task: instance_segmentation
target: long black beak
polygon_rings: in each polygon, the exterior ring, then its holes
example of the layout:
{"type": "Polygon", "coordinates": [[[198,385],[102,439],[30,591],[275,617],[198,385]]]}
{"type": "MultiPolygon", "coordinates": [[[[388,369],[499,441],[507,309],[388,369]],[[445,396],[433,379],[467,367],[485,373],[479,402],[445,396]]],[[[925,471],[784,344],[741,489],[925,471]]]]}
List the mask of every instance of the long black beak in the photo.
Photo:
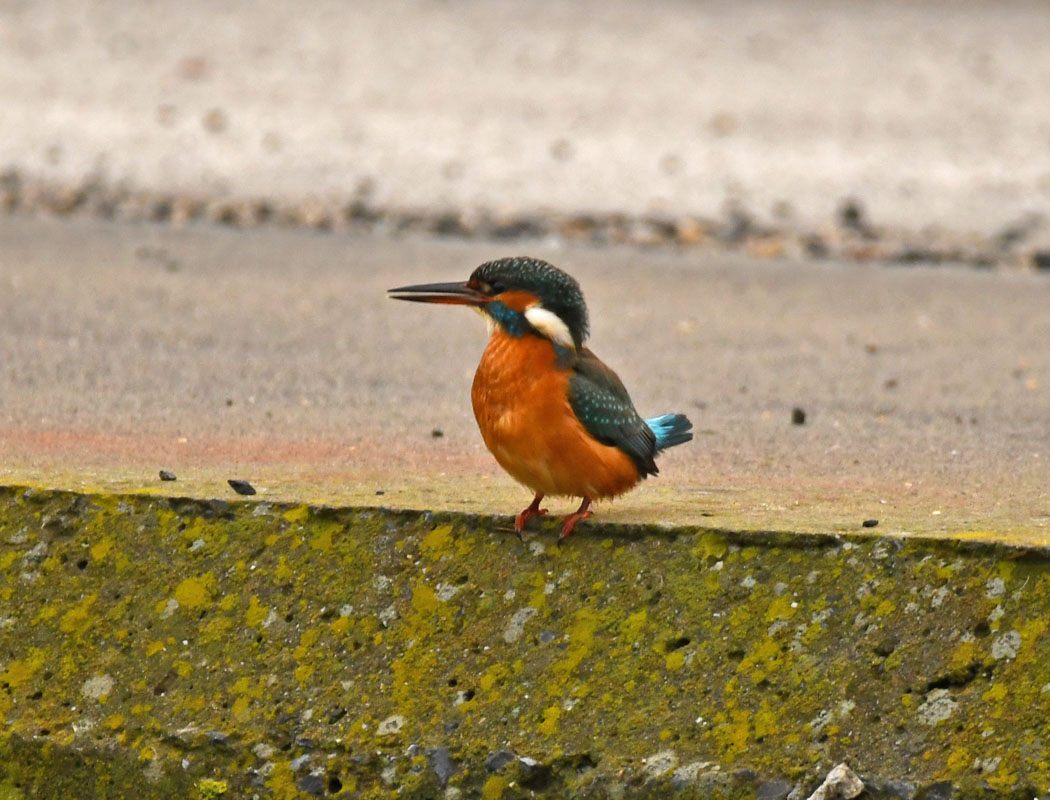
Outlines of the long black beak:
{"type": "Polygon", "coordinates": [[[407,286],[388,290],[388,294],[394,299],[419,302],[481,306],[490,301],[488,296],[470,287],[464,282],[450,282],[446,283],[436,283],[407,286]]]}

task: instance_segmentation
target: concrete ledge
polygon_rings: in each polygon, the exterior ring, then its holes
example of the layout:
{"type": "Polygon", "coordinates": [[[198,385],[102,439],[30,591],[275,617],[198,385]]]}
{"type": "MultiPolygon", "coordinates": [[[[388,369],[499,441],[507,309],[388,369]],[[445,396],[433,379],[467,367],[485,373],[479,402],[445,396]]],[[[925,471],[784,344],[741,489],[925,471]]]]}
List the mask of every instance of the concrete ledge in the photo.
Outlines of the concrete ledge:
{"type": "Polygon", "coordinates": [[[1030,797],[1050,791],[1050,554],[1046,549],[945,540],[739,533],[690,527],[671,529],[595,525],[559,549],[546,532],[521,545],[493,519],[447,514],[131,496],[85,495],[10,487],[0,489],[0,797],[109,797],[532,797],[806,797],[832,765],[845,760],[861,775],[870,797],[1030,797]]]}

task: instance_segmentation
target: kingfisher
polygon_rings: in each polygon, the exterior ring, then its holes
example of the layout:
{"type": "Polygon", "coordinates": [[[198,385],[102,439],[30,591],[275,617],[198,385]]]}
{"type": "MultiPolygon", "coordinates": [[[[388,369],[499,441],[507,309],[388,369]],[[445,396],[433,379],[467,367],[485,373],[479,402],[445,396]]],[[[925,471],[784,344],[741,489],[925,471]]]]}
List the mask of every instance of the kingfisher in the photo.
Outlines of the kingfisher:
{"type": "Polygon", "coordinates": [[[476,372],[471,391],[473,410],[485,444],[503,469],[535,494],[532,503],[515,517],[514,530],[522,538],[529,519],[547,514],[541,504],[546,496],[581,497],[580,508],[563,519],[559,541],[571,536],[579,522],[590,517],[592,501],[621,495],[658,470],[654,457],[663,450],[692,440],[691,423],[684,414],[672,413],[643,420],[619,377],[584,344],[589,332],[588,312],[580,286],[570,275],[541,259],[512,256],[478,265],[467,281],[413,285],[389,290],[391,298],[408,301],[469,306],[481,313],[488,324],[489,339],[476,372]]]}

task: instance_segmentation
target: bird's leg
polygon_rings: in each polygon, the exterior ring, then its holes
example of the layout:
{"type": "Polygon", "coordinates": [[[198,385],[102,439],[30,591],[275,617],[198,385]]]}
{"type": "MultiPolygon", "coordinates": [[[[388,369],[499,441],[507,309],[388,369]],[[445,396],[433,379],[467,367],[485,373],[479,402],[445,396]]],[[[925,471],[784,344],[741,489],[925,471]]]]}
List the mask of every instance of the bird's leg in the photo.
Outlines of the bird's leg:
{"type": "Polygon", "coordinates": [[[540,508],[540,503],[545,495],[537,494],[532,502],[528,507],[518,514],[515,520],[514,529],[519,538],[523,538],[525,527],[529,519],[547,514],[547,509],[540,508]]]}
{"type": "Polygon", "coordinates": [[[576,512],[567,516],[563,521],[562,531],[559,537],[559,543],[570,536],[574,531],[577,523],[592,516],[592,512],[588,509],[591,503],[591,499],[585,496],[576,512]]]}

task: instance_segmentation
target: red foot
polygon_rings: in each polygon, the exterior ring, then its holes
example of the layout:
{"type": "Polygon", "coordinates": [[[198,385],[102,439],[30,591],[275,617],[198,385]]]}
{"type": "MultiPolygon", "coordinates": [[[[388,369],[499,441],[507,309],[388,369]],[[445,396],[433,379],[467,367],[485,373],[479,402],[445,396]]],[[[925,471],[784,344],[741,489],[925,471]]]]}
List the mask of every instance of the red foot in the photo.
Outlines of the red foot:
{"type": "Polygon", "coordinates": [[[577,511],[564,518],[563,523],[562,531],[559,537],[559,543],[569,537],[574,532],[576,524],[581,521],[590,518],[593,513],[589,509],[591,502],[590,498],[584,497],[580,507],[577,511]]]}
{"type": "Polygon", "coordinates": [[[540,508],[540,503],[543,499],[543,495],[536,495],[532,503],[528,507],[518,514],[515,520],[514,529],[519,538],[523,539],[524,530],[528,520],[534,517],[540,517],[548,514],[547,509],[540,508]]]}

